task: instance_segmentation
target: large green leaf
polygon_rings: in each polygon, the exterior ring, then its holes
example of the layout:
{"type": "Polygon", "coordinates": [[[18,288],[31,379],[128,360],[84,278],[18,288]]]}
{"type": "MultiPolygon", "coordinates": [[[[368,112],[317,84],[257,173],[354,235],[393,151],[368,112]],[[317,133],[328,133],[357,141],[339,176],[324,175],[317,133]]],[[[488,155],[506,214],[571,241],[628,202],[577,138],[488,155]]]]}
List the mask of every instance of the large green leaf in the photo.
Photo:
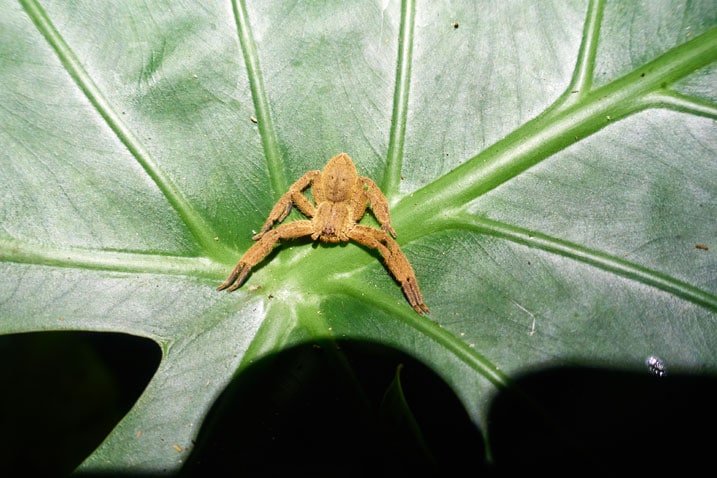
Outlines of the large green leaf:
{"type": "Polygon", "coordinates": [[[705,372],[717,370],[717,242],[716,102],[717,12],[714,1],[592,2],[257,2],[112,2],[3,0],[0,21],[0,185],[0,333],[67,330],[118,331],[154,339],[164,352],[159,369],[134,407],[83,465],[84,469],[174,470],[181,465],[210,406],[235,373],[261,357],[307,341],[341,338],[375,341],[404,351],[432,367],[452,386],[476,423],[484,426],[490,398],[517,374],[555,363],[586,363],[648,373],[645,359],[659,356],[669,371],[705,372]],[[431,315],[416,315],[375,255],[357,245],[314,247],[304,241],[285,245],[257,268],[243,287],[230,295],[214,291],[252,241],[276,199],[305,171],[319,168],[340,150],[350,153],[362,174],[375,179],[389,199],[398,240],[415,269],[431,315]]]}

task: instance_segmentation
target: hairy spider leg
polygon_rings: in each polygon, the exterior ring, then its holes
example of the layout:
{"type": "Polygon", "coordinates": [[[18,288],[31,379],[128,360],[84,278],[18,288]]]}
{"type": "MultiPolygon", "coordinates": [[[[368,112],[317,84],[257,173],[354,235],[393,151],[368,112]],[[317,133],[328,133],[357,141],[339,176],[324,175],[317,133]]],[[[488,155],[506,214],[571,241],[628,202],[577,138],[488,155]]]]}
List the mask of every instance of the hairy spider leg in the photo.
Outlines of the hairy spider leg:
{"type": "Polygon", "coordinates": [[[303,194],[303,190],[309,187],[321,173],[317,169],[306,173],[293,184],[289,189],[277,202],[272,209],[265,223],[259,233],[252,237],[253,240],[258,240],[272,228],[275,223],[283,221],[288,215],[294,205],[305,215],[310,218],[315,215],[315,207],[303,194]]]}
{"type": "Polygon", "coordinates": [[[281,225],[274,229],[269,230],[262,236],[258,240],[241,258],[236,266],[226,281],[217,288],[218,292],[226,289],[229,292],[233,291],[240,287],[253,267],[266,257],[280,240],[297,238],[311,235],[313,231],[311,221],[305,220],[300,220],[281,225]]]}
{"type": "Polygon", "coordinates": [[[359,222],[364,215],[368,206],[368,198],[364,189],[363,183],[360,180],[355,187],[355,192],[351,201],[350,206],[353,214],[353,218],[354,222],[359,222]]]}
{"type": "Polygon", "coordinates": [[[378,250],[383,257],[387,268],[400,284],[407,299],[416,312],[420,314],[431,312],[423,301],[414,271],[396,241],[385,232],[365,226],[356,225],[349,234],[350,239],[370,248],[378,250]]]}
{"type": "Polygon", "coordinates": [[[361,177],[360,180],[366,187],[365,195],[370,202],[373,213],[384,231],[390,234],[391,236],[396,237],[396,233],[390,223],[390,215],[387,200],[374,181],[366,177],[361,177]]]}

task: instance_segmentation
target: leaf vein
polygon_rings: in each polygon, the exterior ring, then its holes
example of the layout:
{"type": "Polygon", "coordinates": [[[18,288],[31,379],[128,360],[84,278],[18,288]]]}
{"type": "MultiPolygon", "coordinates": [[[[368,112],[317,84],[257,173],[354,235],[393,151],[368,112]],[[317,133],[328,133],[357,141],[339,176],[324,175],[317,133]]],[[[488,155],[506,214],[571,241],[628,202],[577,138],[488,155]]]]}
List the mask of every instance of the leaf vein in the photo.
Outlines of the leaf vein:
{"type": "Polygon", "coordinates": [[[94,81],[82,66],[80,61],[40,5],[34,0],[21,0],[21,4],[35,25],[53,49],[64,68],[108,126],[125,146],[167,199],[198,242],[209,255],[223,256],[224,247],[215,241],[213,232],[205,221],[190,204],[173,182],[154,161],[151,155],[132,131],[119,117],[94,81]]]}

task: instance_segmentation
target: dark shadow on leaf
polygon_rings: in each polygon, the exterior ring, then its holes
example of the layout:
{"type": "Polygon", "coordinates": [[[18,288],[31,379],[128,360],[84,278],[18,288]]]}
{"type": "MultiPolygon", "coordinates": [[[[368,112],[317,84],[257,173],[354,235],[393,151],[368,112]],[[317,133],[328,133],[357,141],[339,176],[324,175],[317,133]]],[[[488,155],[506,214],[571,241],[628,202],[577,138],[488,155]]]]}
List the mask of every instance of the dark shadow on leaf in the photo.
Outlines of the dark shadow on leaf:
{"type": "Polygon", "coordinates": [[[489,418],[489,433],[495,469],[511,474],[528,471],[532,474],[549,473],[592,474],[633,470],[648,476],[652,471],[658,476],[669,470],[684,472],[706,469],[712,464],[714,441],[711,436],[717,425],[717,377],[669,374],[659,377],[646,373],[634,373],[587,367],[569,367],[542,370],[520,377],[493,402],[489,418]]]}
{"type": "Polygon", "coordinates": [[[94,450],[137,400],[158,367],[161,355],[158,346],[150,340],[124,334],[84,332],[43,332],[0,336],[0,381],[2,388],[0,401],[0,476],[64,476],[73,470],[94,450]]]}
{"type": "Polygon", "coordinates": [[[298,346],[259,361],[243,371],[217,400],[198,436],[195,448],[181,476],[274,476],[305,473],[309,476],[365,476],[369,473],[395,473],[403,475],[414,469],[422,476],[458,471],[470,461],[472,470],[484,464],[484,447],[480,433],[455,395],[445,382],[423,364],[400,352],[374,343],[355,341],[327,342],[298,346]]]}

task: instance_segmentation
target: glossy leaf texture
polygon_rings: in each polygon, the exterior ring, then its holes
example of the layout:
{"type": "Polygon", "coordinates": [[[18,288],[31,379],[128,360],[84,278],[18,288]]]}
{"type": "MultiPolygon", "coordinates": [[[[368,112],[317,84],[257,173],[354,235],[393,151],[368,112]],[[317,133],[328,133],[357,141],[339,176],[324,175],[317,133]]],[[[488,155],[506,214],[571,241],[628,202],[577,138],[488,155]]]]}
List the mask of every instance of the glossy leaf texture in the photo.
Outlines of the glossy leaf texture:
{"type": "Polygon", "coordinates": [[[3,1],[0,19],[0,333],[66,330],[123,332],[156,340],[163,352],[161,365],[141,398],[81,469],[170,470],[180,467],[210,406],[235,373],[264,356],[312,340],[357,339],[396,347],[430,366],[453,388],[476,423],[484,427],[490,399],[518,374],[553,364],[586,364],[647,373],[646,359],[658,356],[671,372],[705,373],[717,370],[717,133],[717,10],[713,1],[583,2],[363,1],[359,2],[3,1]],[[283,245],[232,295],[214,291],[251,243],[275,201],[299,177],[343,150],[352,156],[361,174],[376,180],[390,201],[398,241],[414,267],[431,314],[421,317],[411,309],[376,255],[356,245],[314,247],[304,240],[283,245]]]}

